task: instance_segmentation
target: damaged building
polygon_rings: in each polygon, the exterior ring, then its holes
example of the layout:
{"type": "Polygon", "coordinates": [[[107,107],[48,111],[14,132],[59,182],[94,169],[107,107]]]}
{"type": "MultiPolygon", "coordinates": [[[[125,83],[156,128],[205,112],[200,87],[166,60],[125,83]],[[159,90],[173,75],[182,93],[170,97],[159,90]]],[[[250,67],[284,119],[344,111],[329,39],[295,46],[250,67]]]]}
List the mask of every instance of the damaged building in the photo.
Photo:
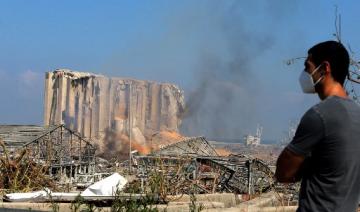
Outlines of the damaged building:
{"type": "Polygon", "coordinates": [[[113,77],[110,78],[106,76],[82,72],[76,72],[64,69],[60,69],[55,71],[46,73],[45,82],[44,117],[44,125],[53,125],[64,124],[70,129],[74,130],[84,137],[94,139],[97,143],[100,151],[103,151],[103,143],[107,132],[112,131],[122,136],[122,140],[126,140],[131,134],[131,139],[141,145],[147,145],[147,142],[154,133],[165,131],[178,132],[179,126],[181,122],[180,116],[185,106],[183,92],[177,86],[172,84],[113,77]]]}
{"type": "Polygon", "coordinates": [[[244,155],[239,155],[219,156],[214,148],[208,142],[204,137],[193,137],[167,146],[146,156],[133,156],[133,164],[123,164],[127,166],[131,165],[135,170],[139,179],[144,183],[148,182],[154,173],[160,173],[164,175],[163,177],[170,186],[170,190],[165,191],[170,194],[192,193],[190,192],[201,193],[207,193],[224,192],[246,194],[252,194],[265,192],[271,188],[273,172],[266,162],[244,155]]]}
{"type": "Polygon", "coordinates": [[[52,126],[42,127],[44,126],[26,125],[0,125],[0,138],[3,144],[2,148],[0,150],[0,155],[5,155],[8,157],[15,157],[16,154],[24,150],[29,154],[29,159],[42,166],[48,167],[47,174],[58,180],[61,183],[78,183],[82,182],[85,176],[89,175],[93,176],[95,172],[95,149],[91,143],[83,138],[77,133],[69,129],[63,125],[52,126]],[[66,178],[66,182],[62,180],[66,178]]]}

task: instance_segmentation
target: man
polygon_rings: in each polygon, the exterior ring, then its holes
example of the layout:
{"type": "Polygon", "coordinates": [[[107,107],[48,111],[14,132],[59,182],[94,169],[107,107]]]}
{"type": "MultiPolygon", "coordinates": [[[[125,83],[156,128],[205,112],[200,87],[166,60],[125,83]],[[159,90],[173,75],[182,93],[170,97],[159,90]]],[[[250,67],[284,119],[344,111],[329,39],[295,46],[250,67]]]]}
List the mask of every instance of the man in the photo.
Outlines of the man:
{"type": "Polygon", "coordinates": [[[357,211],[360,193],[360,106],[348,97],[343,85],[349,69],[349,54],[341,43],[333,41],[327,41],[316,45],[308,50],[308,56],[305,62],[305,69],[300,76],[300,82],[302,89],[305,93],[317,93],[322,101],[308,110],[302,118],[293,139],[279,156],[275,176],[278,181],[286,183],[302,180],[301,185],[298,211],[337,211],[346,212],[357,211]]]}

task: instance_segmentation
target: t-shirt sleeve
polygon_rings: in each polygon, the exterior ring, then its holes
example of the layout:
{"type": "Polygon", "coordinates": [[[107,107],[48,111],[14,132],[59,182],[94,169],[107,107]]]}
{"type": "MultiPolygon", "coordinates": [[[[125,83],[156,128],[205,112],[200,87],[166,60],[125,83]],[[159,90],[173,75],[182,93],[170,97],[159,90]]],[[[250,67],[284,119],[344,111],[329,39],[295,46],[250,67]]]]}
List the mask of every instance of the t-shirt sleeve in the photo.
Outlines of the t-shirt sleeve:
{"type": "Polygon", "coordinates": [[[286,148],[295,153],[305,156],[310,156],[315,147],[322,139],[324,135],[324,124],[322,119],[319,113],[313,108],[312,108],[306,112],[302,118],[299,124],[294,137],[292,141],[288,145],[286,148]]]}

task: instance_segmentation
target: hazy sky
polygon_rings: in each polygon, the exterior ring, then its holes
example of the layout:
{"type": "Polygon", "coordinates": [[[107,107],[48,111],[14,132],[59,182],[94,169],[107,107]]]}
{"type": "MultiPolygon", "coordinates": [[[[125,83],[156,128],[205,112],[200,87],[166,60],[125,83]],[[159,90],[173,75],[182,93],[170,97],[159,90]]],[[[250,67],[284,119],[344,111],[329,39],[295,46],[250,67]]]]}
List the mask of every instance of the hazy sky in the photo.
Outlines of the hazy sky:
{"type": "Polygon", "coordinates": [[[255,131],[257,124],[263,125],[263,138],[279,140],[287,129],[289,121],[300,119],[302,114],[312,105],[319,101],[316,96],[302,94],[298,82],[298,76],[303,67],[303,59],[288,67],[283,61],[296,57],[306,56],[307,49],[318,42],[333,39],[336,4],[342,16],[342,39],[345,44],[350,44],[355,54],[360,51],[359,32],[359,1],[240,1],[221,0],[173,1],[109,1],[71,0],[67,1],[35,0],[1,0],[0,6],[0,123],[6,124],[42,124],[43,110],[43,86],[44,72],[60,68],[99,73],[107,75],[175,83],[183,89],[191,111],[185,119],[182,129],[185,133],[223,138],[236,138],[255,131]]]}

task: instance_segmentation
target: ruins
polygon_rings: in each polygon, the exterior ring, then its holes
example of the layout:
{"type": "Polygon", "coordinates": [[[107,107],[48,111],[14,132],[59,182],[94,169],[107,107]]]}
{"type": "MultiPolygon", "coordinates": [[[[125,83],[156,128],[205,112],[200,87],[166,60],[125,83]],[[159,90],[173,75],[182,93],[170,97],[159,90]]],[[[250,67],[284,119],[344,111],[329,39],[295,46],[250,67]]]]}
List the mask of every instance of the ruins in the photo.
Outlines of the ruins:
{"type": "Polygon", "coordinates": [[[93,179],[85,179],[84,176],[93,176],[95,173],[95,149],[91,143],[63,125],[58,125],[46,127],[31,125],[0,125],[0,139],[4,146],[0,150],[0,156],[4,154],[12,158],[18,153],[25,150],[28,154],[28,159],[35,163],[47,168],[46,173],[59,181],[60,184],[71,183],[83,183],[87,180],[95,180],[93,179]],[[62,181],[65,176],[67,182],[62,181]]]}
{"type": "MultiPolygon", "coordinates": [[[[172,200],[172,196],[202,194],[208,195],[241,194],[255,196],[271,190],[286,191],[290,190],[273,182],[274,169],[269,162],[240,151],[235,154],[221,154],[203,137],[185,137],[178,132],[185,106],[183,92],[176,86],[171,84],[120,78],[111,78],[94,74],[61,69],[46,73],[44,107],[44,126],[24,125],[0,125],[0,174],[8,174],[0,184],[0,188],[25,191],[42,188],[55,182],[55,189],[71,191],[82,189],[113,173],[119,173],[128,181],[120,198],[130,202],[135,188],[137,198],[150,194],[155,195],[158,203],[167,203],[172,200]],[[27,173],[25,178],[19,175],[24,169],[27,173]],[[9,186],[9,181],[14,181],[13,187],[9,186]],[[149,151],[139,151],[147,147],[149,151]],[[23,187],[17,186],[18,181],[23,187]],[[129,148],[129,144],[136,148],[129,148]],[[124,158],[117,158],[120,154],[124,158]]],[[[256,150],[260,145],[261,130],[258,128],[256,136],[248,137],[245,147],[256,150]]],[[[64,195],[55,201],[73,202],[75,197],[64,195]]],[[[109,196],[101,202],[111,205],[115,197],[109,196]]],[[[46,197],[45,199],[31,199],[31,201],[44,202],[56,199],[46,197]]],[[[85,196],[86,200],[98,202],[98,197],[85,196]]],[[[289,200],[293,200],[296,187],[292,191],[289,200]]],[[[5,196],[4,201],[13,201],[5,196]]]]}
{"type": "MultiPolygon", "coordinates": [[[[148,155],[143,156],[139,155],[131,157],[133,161],[132,167],[140,180],[141,178],[143,184],[150,181],[148,179],[154,172],[165,174],[164,179],[168,179],[169,188],[166,192],[173,195],[184,193],[188,194],[192,192],[209,194],[217,192],[222,193],[254,194],[265,192],[270,189],[273,183],[272,181],[273,171],[266,162],[247,155],[235,154],[227,156],[219,156],[214,148],[208,142],[204,137],[191,137],[165,147],[148,155]]],[[[130,165],[125,163],[125,166],[130,165]]]]}
{"type": "Polygon", "coordinates": [[[45,82],[44,115],[44,126],[63,124],[86,138],[100,141],[100,147],[107,131],[113,131],[120,135],[129,136],[139,144],[145,145],[147,140],[155,133],[163,131],[177,132],[181,121],[180,116],[185,107],[183,91],[173,84],[113,77],[110,78],[102,75],[82,72],[75,72],[64,69],[59,69],[55,71],[46,73],[45,82]]]}

